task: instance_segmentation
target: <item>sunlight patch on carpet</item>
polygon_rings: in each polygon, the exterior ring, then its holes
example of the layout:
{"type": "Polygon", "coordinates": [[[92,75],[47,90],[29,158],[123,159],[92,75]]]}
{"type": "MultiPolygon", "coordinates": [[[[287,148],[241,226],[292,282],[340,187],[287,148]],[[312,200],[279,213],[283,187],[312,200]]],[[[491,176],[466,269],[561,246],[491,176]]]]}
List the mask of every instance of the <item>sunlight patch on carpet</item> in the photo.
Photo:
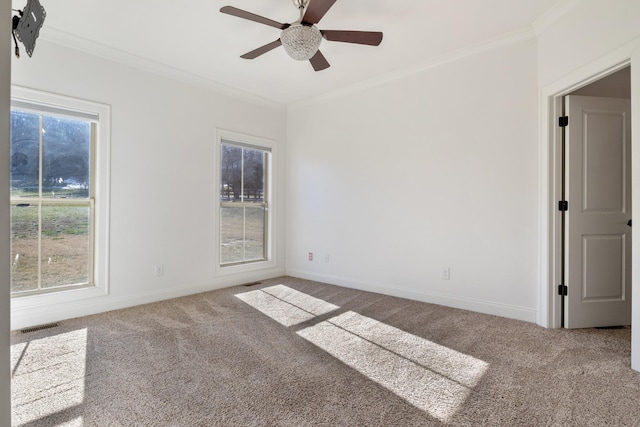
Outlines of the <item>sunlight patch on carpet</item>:
{"type": "Polygon", "coordinates": [[[235,296],[264,314],[281,324],[288,327],[310,320],[318,316],[329,313],[338,309],[339,307],[322,300],[283,285],[276,285],[267,288],[236,294],[235,296]]]}
{"type": "Polygon", "coordinates": [[[441,421],[446,422],[460,409],[472,390],[487,370],[488,363],[424,339],[354,312],[347,312],[297,332],[298,334],[346,364],[420,409],[441,421]]]}
{"type": "MultiPolygon", "coordinates": [[[[12,396],[12,407],[13,425],[21,425],[34,422],[45,422],[47,417],[65,412],[82,404],[85,398],[85,379],[87,332],[86,328],[17,344],[11,346],[12,396]]],[[[64,422],[65,426],[83,426],[82,417],[74,416],[64,422]]]]}

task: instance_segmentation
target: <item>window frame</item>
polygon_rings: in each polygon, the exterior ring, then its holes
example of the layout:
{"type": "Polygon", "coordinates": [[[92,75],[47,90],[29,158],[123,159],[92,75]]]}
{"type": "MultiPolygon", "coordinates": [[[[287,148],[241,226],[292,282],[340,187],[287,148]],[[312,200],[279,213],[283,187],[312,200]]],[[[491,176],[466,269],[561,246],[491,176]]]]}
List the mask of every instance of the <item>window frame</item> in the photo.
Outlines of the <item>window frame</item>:
{"type": "MultiPolygon", "coordinates": [[[[222,129],[216,129],[215,171],[214,186],[216,193],[214,199],[215,236],[214,240],[215,271],[217,276],[222,276],[271,268],[276,265],[275,252],[275,218],[276,208],[274,204],[276,189],[274,185],[277,158],[276,149],[276,141],[269,139],[240,133],[222,129]],[[264,232],[264,260],[260,260],[221,264],[221,208],[228,204],[220,200],[221,176],[221,152],[223,143],[250,149],[262,150],[269,154],[265,163],[264,192],[265,221],[264,232]]],[[[256,206],[254,202],[232,202],[227,206],[240,207],[247,205],[256,206]]]]}
{"type": "MultiPolygon", "coordinates": [[[[93,206],[92,223],[93,231],[89,239],[90,262],[89,277],[91,285],[66,286],[38,291],[21,293],[12,293],[12,310],[14,314],[36,307],[44,307],[59,303],[72,302],[89,298],[106,296],[109,292],[109,219],[110,193],[110,121],[111,109],[109,105],[94,102],[36,90],[18,86],[12,86],[11,100],[13,108],[24,111],[30,111],[46,115],[59,115],[71,118],[91,119],[92,140],[90,182],[91,188],[87,204],[87,199],[65,199],[57,204],[82,205],[93,206]]],[[[47,198],[38,197],[43,206],[49,205],[47,198]]],[[[16,203],[15,198],[10,203],[16,203]]]]}
{"type": "Polygon", "coordinates": [[[94,256],[95,234],[95,150],[97,146],[97,126],[99,117],[87,114],[78,114],[60,107],[52,108],[31,102],[28,103],[22,100],[12,99],[11,110],[39,115],[40,136],[39,145],[39,187],[37,196],[10,198],[11,207],[23,204],[33,205],[38,211],[38,272],[37,276],[38,288],[17,293],[11,292],[12,297],[51,293],[71,289],[91,287],[95,286],[94,268],[95,262],[94,256]],[[46,196],[43,190],[44,143],[43,138],[43,119],[46,116],[88,121],[90,125],[90,151],[89,187],[88,196],[84,198],[58,198],[46,196]],[[43,288],[42,253],[43,238],[42,234],[43,220],[43,212],[47,206],[64,206],[87,207],[89,211],[88,226],[89,230],[88,247],[87,282],[70,284],[47,288],[43,288]]]}

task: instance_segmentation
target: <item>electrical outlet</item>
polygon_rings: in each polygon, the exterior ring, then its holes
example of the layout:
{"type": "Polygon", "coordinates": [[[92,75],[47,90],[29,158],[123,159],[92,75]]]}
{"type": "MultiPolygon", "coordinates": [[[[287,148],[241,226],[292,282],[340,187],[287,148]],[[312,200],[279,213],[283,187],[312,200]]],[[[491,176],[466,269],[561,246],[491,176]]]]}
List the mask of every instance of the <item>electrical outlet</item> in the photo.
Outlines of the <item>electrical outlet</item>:
{"type": "Polygon", "coordinates": [[[324,257],[324,262],[326,263],[330,262],[330,256],[329,254],[325,254],[324,257]]]}
{"type": "Polygon", "coordinates": [[[450,268],[448,267],[444,267],[442,271],[442,277],[441,275],[442,280],[450,280],[450,268]]]}
{"type": "Polygon", "coordinates": [[[309,261],[313,261],[313,252],[309,252],[308,255],[308,259],[309,261]]]}
{"type": "Polygon", "coordinates": [[[155,267],[155,276],[158,277],[164,276],[164,265],[162,264],[156,264],[155,267]]]}

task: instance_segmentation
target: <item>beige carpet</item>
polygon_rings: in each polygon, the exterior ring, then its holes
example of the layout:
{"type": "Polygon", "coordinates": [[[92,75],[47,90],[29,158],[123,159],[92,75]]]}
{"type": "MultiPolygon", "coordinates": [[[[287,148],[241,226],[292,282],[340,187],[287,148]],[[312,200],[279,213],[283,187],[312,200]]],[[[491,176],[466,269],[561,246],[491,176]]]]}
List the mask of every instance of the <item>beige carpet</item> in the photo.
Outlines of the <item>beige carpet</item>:
{"type": "Polygon", "coordinates": [[[58,327],[28,333],[12,332],[13,426],[418,426],[441,425],[464,426],[640,426],[640,374],[630,370],[630,328],[607,330],[547,330],[532,324],[286,277],[247,287],[241,286],[93,316],[60,322],[58,327]]]}

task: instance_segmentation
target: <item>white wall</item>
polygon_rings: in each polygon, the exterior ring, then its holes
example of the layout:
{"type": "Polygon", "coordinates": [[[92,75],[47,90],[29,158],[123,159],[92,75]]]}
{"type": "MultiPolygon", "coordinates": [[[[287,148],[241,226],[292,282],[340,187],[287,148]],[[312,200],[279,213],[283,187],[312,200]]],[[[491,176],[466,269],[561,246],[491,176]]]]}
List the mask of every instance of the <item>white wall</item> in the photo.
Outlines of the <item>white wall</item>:
{"type": "MultiPolygon", "coordinates": [[[[284,166],[286,129],[286,110],[283,106],[243,100],[203,89],[191,84],[96,57],[40,39],[33,56],[13,61],[13,84],[111,105],[110,292],[108,296],[72,303],[51,305],[36,298],[14,299],[12,312],[14,328],[138,304],[284,274],[284,245],[279,245],[276,266],[267,270],[215,278],[214,267],[218,255],[213,239],[218,214],[214,210],[214,177],[217,156],[215,130],[219,128],[276,140],[279,164],[284,166]],[[164,264],[164,277],[154,277],[155,264],[164,264]]],[[[275,238],[284,240],[284,215],[279,215],[275,238]]],[[[284,171],[276,171],[277,189],[284,187],[284,171]]],[[[284,208],[284,190],[277,194],[276,206],[284,208]]]]}
{"type": "Polygon", "coordinates": [[[539,80],[541,88],[562,78],[567,74],[595,61],[640,36],[640,28],[638,21],[640,14],[640,3],[636,0],[617,0],[613,1],[591,0],[581,0],[577,5],[561,18],[546,28],[538,35],[539,53],[539,80]]]}
{"type": "MultiPolygon", "coordinates": [[[[6,260],[10,259],[9,206],[9,172],[10,166],[9,157],[9,108],[10,86],[10,43],[3,43],[0,47],[0,260],[6,260]]],[[[11,426],[10,393],[10,311],[9,294],[10,284],[9,269],[2,267],[0,271],[0,426],[11,426]]],[[[9,24],[10,20],[10,2],[6,0],[0,0],[0,21],[9,24]]]]}
{"type": "MultiPolygon", "coordinates": [[[[589,78],[629,60],[631,65],[632,107],[632,134],[637,136],[640,132],[640,25],[640,2],[633,0],[602,1],[598,0],[581,0],[569,13],[548,27],[542,30],[538,37],[538,64],[541,93],[541,109],[543,118],[547,115],[547,100],[552,96],[589,79],[589,78]]],[[[633,237],[633,283],[632,324],[636,326],[640,323],[640,264],[640,236],[636,232],[633,237]]],[[[541,191],[541,205],[547,196],[547,187],[545,172],[546,154],[550,143],[544,122],[541,131],[541,191]]],[[[640,212],[640,168],[634,166],[632,170],[633,208],[634,212],[640,212]]],[[[640,371],[640,329],[635,326],[632,330],[632,367],[640,371]]],[[[632,152],[634,165],[640,164],[640,139],[633,137],[632,152]]],[[[546,305],[549,294],[545,295],[546,284],[543,279],[541,302],[546,305]]],[[[548,228],[543,212],[542,229],[548,228]]],[[[548,276],[544,270],[539,275],[543,278],[548,276]]],[[[546,241],[542,238],[541,245],[545,245],[546,241]]],[[[543,260],[543,270],[547,268],[543,260]]],[[[544,258],[544,246],[541,246],[544,258]]]]}
{"type": "Polygon", "coordinates": [[[434,67],[360,91],[351,91],[337,97],[290,107],[288,120],[287,193],[287,274],[531,321],[535,321],[537,248],[537,99],[536,44],[532,37],[434,67]],[[450,268],[451,280],[441,280],[443,268],[450,268]],[[306,257],[311,250],[316,256],[311,263],[306,257]]]}

